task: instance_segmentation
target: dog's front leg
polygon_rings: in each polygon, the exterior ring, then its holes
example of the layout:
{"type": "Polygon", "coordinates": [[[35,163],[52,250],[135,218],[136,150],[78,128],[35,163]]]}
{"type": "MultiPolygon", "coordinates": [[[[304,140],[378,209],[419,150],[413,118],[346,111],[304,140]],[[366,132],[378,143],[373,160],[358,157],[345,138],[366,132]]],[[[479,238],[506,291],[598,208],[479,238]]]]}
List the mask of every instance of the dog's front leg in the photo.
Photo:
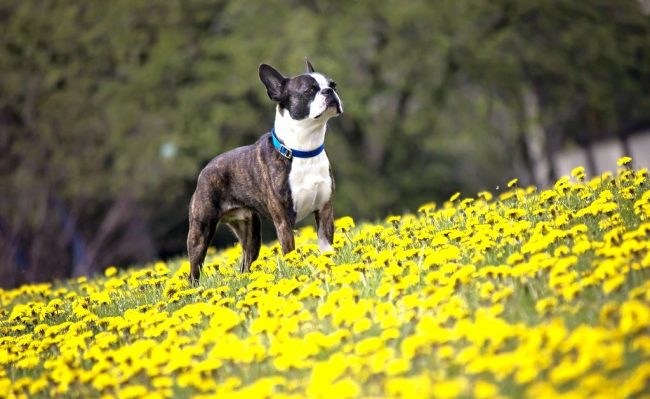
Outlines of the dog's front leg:
{"type": "Polygon", "coordinates": [[[282,250],[283,254],[286,254],[294,250],[295,246],[294,238],[293,233],[293,225],[286,222],[282,222],[275,225],[276,231],[282,250]]]}
{"type": "Polygon", "coordinates": [[[273,217],[273,221],[276,231],[277,237],[280,243],[283,254],[286,254],[292,251],[295,247],[295,243],[293,233],[293,229],[296,221],[289,220],[289,218],[283,215],[277,215],[273,217]]]}
{"type": "Polygon", "coordinates": [[[333,210],[331,201],[328,201],[323,207],[323,208],[315,212],[316,225],[317,225],[318,242],[319,248],[321,252],[332,251],[334,229],[333,216],[333,210]]]}

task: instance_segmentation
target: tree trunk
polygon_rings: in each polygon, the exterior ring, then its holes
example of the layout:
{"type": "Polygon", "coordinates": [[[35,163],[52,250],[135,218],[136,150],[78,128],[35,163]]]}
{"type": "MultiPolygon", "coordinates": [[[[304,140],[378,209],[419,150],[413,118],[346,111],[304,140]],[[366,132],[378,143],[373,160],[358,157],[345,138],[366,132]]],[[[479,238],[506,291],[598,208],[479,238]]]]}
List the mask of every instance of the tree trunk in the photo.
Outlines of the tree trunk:
{"type": "Polygon", "coordinates": [[[523,116],[524,114],[523,128],[525,139],[523,140],[525,144],[532,168],[532,175],[534,183],[543,186],[547,186],[554,179],[553,156],[548,149],[547,135],[540,121],[540,111],[538,98],[534,90],[528,86],[524,85],[521,92],[521,99],[523,107],[523,116]]]}

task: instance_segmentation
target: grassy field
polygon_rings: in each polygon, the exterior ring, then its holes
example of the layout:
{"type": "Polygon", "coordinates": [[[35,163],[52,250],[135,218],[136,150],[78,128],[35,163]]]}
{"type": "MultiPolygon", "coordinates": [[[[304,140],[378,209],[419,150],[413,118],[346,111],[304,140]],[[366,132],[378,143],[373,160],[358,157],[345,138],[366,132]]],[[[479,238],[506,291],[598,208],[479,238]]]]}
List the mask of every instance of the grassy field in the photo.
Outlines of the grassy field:
{"type": "Polygon", "coordinates": [[[335,252],[319,254],[314,229],[306,228],[297,233],[297,250],[281,257],[277,244],[264,247],[250,274],[238,274],[239,247],[209,254],[199,288],[187,286],[188,262],[183,259],[121,271],[111,267],[101,276],[0,291],[0,397],[95,397],[144,398],[221,397],[434,397],[438,398],[553,397],[650,397],[650,198],[648,170],[629,170],[626,159],[620,159],[618,172],[587,179],[580,167],[545,192],[510,181],[508,190],[497,197],[485,191],[474,198],[453,197],[442,205],[424,204],[416,214],[389,217],[382,223],[357,225],[347,216],[336,221],[335,252]]]}

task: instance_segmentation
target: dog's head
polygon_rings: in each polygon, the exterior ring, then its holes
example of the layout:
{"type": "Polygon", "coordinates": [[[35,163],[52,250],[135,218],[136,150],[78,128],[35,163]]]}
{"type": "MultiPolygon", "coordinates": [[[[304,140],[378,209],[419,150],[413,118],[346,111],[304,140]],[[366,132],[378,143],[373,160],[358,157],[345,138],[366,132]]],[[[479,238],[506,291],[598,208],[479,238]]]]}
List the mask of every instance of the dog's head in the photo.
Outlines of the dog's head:
{"type": "Polygon", "coordinates": [[[314,120],[319,119],[327,120],[332,117],[337,116],[343,112],[343,105],[336,91],[336,83],[331,79],[320,73],[316,73],[310,61],[306,61],[307,68],[306,73],[289,78],[285,77],[274,68],[266,64],[259,65],[259,76],[266,88],[270,98],[278,103],[281,112],[288,112],[291,118],[295,120],[301,120],[309,118],[314,120]]]}

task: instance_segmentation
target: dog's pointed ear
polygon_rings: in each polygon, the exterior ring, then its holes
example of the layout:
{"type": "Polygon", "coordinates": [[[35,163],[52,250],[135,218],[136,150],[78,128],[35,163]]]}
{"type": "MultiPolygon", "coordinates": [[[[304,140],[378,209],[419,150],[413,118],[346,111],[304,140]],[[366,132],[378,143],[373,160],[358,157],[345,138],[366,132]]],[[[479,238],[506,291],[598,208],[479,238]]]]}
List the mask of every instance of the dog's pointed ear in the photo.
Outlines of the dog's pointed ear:
{"type": "Polygon", "coordinates": [[[284,86],[287,80],[282,74],[275,69],[269,65],[265,64],[261,64],[259,68],[259,75],[260,79],[267,89],[267,93],[271,99],[278,102],[282,100],[282,95],[284,86]]]}
{"type": "Polygon", "coordinates": [[[314,67],[313,66],[310,61],[307,58],[305,59],[306,63],[306,72],[309,73],[314,73],[315,71],[314,67]]]}

